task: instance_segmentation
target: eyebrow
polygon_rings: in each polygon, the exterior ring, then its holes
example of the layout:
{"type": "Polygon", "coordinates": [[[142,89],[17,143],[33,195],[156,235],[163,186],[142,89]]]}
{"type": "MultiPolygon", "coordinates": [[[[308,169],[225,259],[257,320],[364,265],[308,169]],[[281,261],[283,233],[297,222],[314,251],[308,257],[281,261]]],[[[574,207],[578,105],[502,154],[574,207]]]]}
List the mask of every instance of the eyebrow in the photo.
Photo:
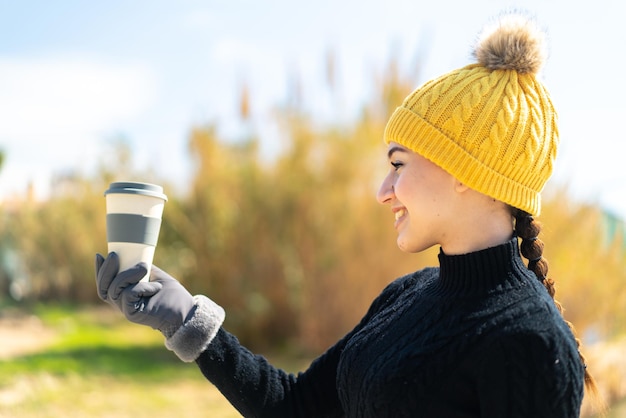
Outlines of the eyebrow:
{"type": "Polygon", "coordinates": [[[407,150],[403,148],[398,146],[393,146],[395,147],[390,148],[387,153],[388,159],[391,159],[391,156],[396,152],[401,152],[406,153],[407,151],[407,150]]]}

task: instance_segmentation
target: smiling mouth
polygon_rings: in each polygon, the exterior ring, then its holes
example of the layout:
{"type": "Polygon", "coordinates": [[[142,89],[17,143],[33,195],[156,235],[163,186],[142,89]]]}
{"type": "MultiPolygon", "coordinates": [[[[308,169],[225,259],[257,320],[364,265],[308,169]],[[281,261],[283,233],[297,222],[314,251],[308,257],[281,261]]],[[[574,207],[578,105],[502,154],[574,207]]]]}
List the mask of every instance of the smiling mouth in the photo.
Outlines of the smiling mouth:
{"type": "Polygon", "coordinates": [[[397,221],[403,217],[406,213],[406,211],[405,209],[401,209],[396,212],[395,213],[395,220],[397,221]]]}

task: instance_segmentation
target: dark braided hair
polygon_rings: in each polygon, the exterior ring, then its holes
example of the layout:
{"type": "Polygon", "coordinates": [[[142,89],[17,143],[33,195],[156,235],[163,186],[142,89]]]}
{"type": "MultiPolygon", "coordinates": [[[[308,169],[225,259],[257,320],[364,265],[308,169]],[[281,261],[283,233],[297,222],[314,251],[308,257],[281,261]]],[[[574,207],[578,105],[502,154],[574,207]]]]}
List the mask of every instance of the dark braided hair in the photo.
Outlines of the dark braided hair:
{"type": "MultiPolygon", "coordinates": [[[[548,277],[548,262],[543,256],[544,244],[542,240],[538,238],[542,226],[532,215],[522,210],[512,208],[515,219],[515,231],[517,235],[521,240],[520,249],[522,256],[529,260],[528,267],[543,284],[552,298],[559,312],[563,315],[564,310],[560,302],[555,299],[555,284],[554,280],[548,277]]],[[[591,393],[596,403],[601,406],[601,402],[598,390],[595,381],[588,370],[585,357],[582,353],[580,347],[580,340],[577,336],[573,324],[565,319],[565,321],[574,335],[581,361],[584,366],[585,370],[584,380],[586,389],[591,393]]]]}

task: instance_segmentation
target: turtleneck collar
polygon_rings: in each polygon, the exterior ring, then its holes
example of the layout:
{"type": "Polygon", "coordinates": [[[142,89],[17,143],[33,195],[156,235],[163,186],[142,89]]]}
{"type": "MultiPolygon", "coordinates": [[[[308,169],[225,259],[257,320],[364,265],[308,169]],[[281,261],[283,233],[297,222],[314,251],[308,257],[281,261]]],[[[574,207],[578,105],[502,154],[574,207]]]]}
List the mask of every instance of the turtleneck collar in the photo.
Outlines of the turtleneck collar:
{"type": "Polygon", "coordinates": [[[441,249],[439,256],[440,268],[438,288],[440,292],[459,294],[473,294],[501,290],[518,286],[527,281],[532,273],[525,266],[520,255],[517,237],[514,236],[511,240],[498,246],[462,255],[446,255],[441,249]]]}

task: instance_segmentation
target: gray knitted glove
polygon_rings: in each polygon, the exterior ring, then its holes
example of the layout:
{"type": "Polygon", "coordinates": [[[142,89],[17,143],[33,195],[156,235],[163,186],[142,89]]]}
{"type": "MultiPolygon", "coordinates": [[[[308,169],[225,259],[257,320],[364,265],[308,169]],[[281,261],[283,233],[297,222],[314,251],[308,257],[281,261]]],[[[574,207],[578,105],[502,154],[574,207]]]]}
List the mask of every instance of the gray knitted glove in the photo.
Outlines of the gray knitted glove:
{"type": "Polygon", "coordinates": [[[194,297],[175,279],[154,265],[151,269],[150,281],[138,281],[147,274],[145,265],[141,264],[117,274],[119,267],[119,259],[115,253],[110,253],[106,260],[100,255],[96,254],[96,279],[98,294],[103,300],[118,307],[128,320],[160,330],[166,338],[166,347],[174,352],[184,361],[194,361],[215,336],[225,317],[223,309],[208,298],[201,296],[194,297]]]}
{"type": "Polygon", "coordinates": [[[136,266],[118,274],[119,266],[119,258],[117,254],[113,252],[108,255],[106,259],[101,254],[96,254],[95,262],[96,280],[96,284],[98,296],[104,301],[116,307],[123,312],[122,302],[120,298],[123,290],[139,282],[146,273],[145,267],[136,266]]]}

